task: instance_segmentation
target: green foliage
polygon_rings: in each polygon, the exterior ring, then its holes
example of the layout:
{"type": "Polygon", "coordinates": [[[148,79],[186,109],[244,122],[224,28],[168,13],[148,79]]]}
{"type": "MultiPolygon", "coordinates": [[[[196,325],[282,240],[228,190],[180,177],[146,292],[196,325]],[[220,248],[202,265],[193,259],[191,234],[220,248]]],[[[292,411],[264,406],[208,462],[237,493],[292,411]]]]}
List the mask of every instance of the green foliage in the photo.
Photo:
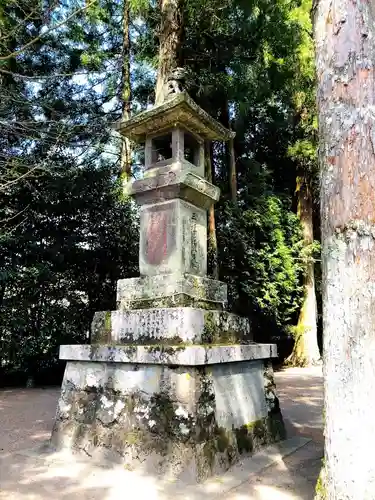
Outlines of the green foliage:
{"type": "Polygon", "coordinates": [[[290,212],[278,197],[272,194],[267,194],[257,199],[256,206],[249,206],[244,211],[228,204],[221,215],[228,223],[220,227],[220,250],[222,278],[230,285],[230,298],[233,309],[241,314],[251,317],[255,333],[260,332],[260,338],[265,339],[264,325],[273,328],[268,334],[286,330],[287,325],[294,321],[299,307],[303,291],[301,285],[302,264],[300,257],[302,243],[300,227],[296,215],[290,212]]]}
{"type": "Polygon", "coordinates": [[[85,342],[95,310],[115,308],[116,279],[136,273],[137,229],[135,216],[130,205],[120,205],[113,181],[113,170],[104,168],[99,169],[87,168],[78,170],[70,168],[58,178],[47,176],[38,179],[38,187],[43,196],[34,197],[34,192],[23,186],[13,202],[23,199],[32,207],[21,227],[17,228],[3,240],[0,250],[0,288],[2,292],[2,314],[0,318],[0,347],[2,368],[11,371],[25,372],[36,377],[39,372],[56,366],[59,344],[85,342]]]}
{"type": "Polygon", "coordinates": [[[229,204],[228,151],[218,145],[214,149],[215,182],[222,188],[222,198],[218,205],[217,228],[221,278],[230,283],[231,306],[241,314],[250,315],[259,340],[285,331],[296,322],[303,295],[302,278],[306,262],[317,252],[316,245],[304,249],[293,199],[297,172],[302,168],[314,172],[316,168],[314,81],[313,51],[308,2],[254,0],[246,3],[236,0],[199,2],[189,0],[187,4],[185,58],[191,74],[189,91],[208,112],[236,131],[235,145],[238,192],[238,208],[229,204]]]}
{"type": "MultiPolygon", "coordinates": [[[[83,12],[67,25],[43,38],[43,42],[33,44],[17,59],[9,59],[6,66],[7,73],[0,73],[2,125],[6,133],[0,136],[0,222],[1,237],[0,242],[0,383],[6,383],[5,375],[13,373],[35,377],[52,372],[58,368],[58,345],[65,343],[86,342],[94,311],[115,308],[116,279],[137,274],[137,215],[131,203],[121,202],[117,178],[116,151],[119,147],[110,134],[107,124],[117,118],[120,108],[118,104],[105,111],[102,105],[113,100],[113,83],[101,87],[103,77],[100,73],[114,55],[115,48],[121,46],[121,32],[115,36],[116,22],[108,14],[108,3],[105,9],[83,12]],[[104,31],[108,37],[105,43],[97,43],[104,31]],[[83,73],[87,76],[76,79],[71,76],[83,73]]],[[[49,22],[36,4],[24,1],[10,4],[2,11],[13,28],[7,46],[0,46],[2,54],[8,54],[14,46],[24,46],[49,22]],[[35,15],[25,28],[24,19],[30,11],[35,15]]],[[[71,2],[63,14],[64,19],[78,7],[71,2]]],[[[61,13],[56,5],[52,5],[51,18],[58,18],[61,13]]]]}
{"type": "MultiPolygon", "coordinates": [[[[0,38],[0,54],[9,54],[43,32],[42,36],[19,56],[0,63],[0,112],[4,129],[0,137],[0,230],[0,356],[3,370],[33,374],[56,367],[58,344],[85,341],[94,311],[114,308],[116,279],[137,274],[137,215],[131,202],[123,197],[117,181],[120,141],[112,135],[108,125],[121,116],[122,1],[96,0],[60,28],[47,34],[45,28],[64,19],[84,4],[73,0],[60,7],[53,2],[49,5],[29,0],[0,1],[0,36],[5,30],[10,36],[0,38]]],[[[217,207],[217,228],[221,278],[229,283],[231,309],[250,317],[259,340],[286,331],[295,321],[302,296],[301,284],[304,264],[317,252],[316,244],[302,250],[299,223],[294,213],[293,198],[297,169],[316,172],[316,119],[315,115],[313,51],[308,1],[280,0],[185,0],[183,59],[188,70],[189,93],[211,114],[236,132],[235,144],[238,185],[238,205],[229,202],[228,151],[224,145],[213,144],[214,181],[222,189],[222,198],[217,207]]],[[[158,3],[145,0],[131,0],[132,113],[137,112],[153,102],[160,16],[158,3]]],[[[138,175],[142,155],[137,150],[132,171],[138,175]]]]}

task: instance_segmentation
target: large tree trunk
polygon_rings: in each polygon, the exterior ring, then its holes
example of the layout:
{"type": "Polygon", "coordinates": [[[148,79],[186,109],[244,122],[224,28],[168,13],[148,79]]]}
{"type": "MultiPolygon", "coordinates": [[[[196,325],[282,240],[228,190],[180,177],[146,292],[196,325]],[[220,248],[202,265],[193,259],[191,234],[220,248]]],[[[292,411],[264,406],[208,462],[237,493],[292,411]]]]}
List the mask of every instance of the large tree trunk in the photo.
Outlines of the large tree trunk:
{"type": "MultiPolygon", "coordinates": [[[[208,211],[208,262],[211,270],[211,274],[214,279],[219,279],[218,254],[217,238],[216,233],[215,216],[214,205],[211,205],[208,211]]],[[[205,163],[206,177],[209,182],[213,183],[214,180],[213,177],[212,156],[211,145],[209,142],[205,142],[205,163]]]]}
{"type": "MultiPolygon", "coordinates": [[[[131,113],[131,95],[130,52],[130,15],[129,2],[128,0],[124,0],[123,17],[123,38],[122,61],[122,87],[121,91],[122,105],[122,120],[129,120],[131,113]]],[[[122,137],[122,143],[120,161],[120,177],[124,184],[130,182],[132,174],[131,149],[131,144],[128,138],[122,137]]]]}
{"type": "MultiPolygon", "coordinates": [[[[304,298],[301,309],[295,334],[295,342],[293,351],[287,362],[295,366],[312,366],[320,363],[320,353],[317,338],[317,306],[315,290],[314,263],[310,257],[306,266],[304,281],[304,298]]],[[[313,243],[313,206],[310,182],[306,175],[303,173],[296,178],[296,192],[298,200],[298,206],[297,213],[303,228],[304,243],[306,247],[313,243]]]]}
{"type": "Polygon", "coordinates": [[[371,0],[319,0],[315,9],[316,62],[318,86],[319,130],[320,135],[322,248],[325,415],[325,497],[330,500],[369,500],[375,498],[375,462],[370,457],[375,445],[375,400],[373,390],[375,383],[375,112],[374,64],[375,60],[375,6],[371,0]]]}
{"type": "Polygon", "coordinates": [[[163,103],[165,97],[164,92],[166,82],[170,72],[182,64],[182,58],[181,51],[183,32],[183,0],[159,0],[161,12],[161,21],[159,39],[159,56],[157,78],[155,93],[155,104],[158,105],[163,103]]]}

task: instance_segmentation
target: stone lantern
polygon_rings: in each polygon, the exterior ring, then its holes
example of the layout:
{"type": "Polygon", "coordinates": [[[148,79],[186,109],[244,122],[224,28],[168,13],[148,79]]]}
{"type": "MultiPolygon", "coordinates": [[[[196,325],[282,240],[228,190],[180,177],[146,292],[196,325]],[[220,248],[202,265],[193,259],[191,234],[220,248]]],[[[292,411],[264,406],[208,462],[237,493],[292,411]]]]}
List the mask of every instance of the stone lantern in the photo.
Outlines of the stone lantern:
{"type": "Polygon", "coordinates": [[[181,93],[174,99],[146,113],[141,114],[124,123],[118,124],[118,130],[133,141],[145,143],[145,174],[144,179],[133,182],[129,193],[134,196],[140,207],[140,276],[178,273],[182,275],[186,273],[205,277],[207,270],[207,217],[206,212],[210,205],[219,199],[220,190],[204,179],[204,140],[227,140],[231,133],[211,118],[189,98],[187,94],[181,93]]]}
{"type": "Polygon", "coordinates": [[[230,466],[243,454],[284,437],[284,428],[273,381],[271,359],[277,355],[275,344],[254,344],[248,319],[226,312],[227,288],[225,283],[207,277],[207,209],[219,199],[219,189],[204,178],[204,141],[227,141],[233,134],[202,110],[186,93],[179,93],[162,104],[115,125],[118,132],[145,147],[145,177],[130,184],[129,192],[140,206],[140,234],[139,277],[119,280],[117,287],[117,311],[97,312],[93,320],[91,345],[60,346],[60,358],[67,362],[52,440],[55,446],[83,449],[91,455],[98,451],[117,456],[133,467],[146,466],[149,473],[159,474],[168,471],[186,481],[199,481],[230,466]]]}

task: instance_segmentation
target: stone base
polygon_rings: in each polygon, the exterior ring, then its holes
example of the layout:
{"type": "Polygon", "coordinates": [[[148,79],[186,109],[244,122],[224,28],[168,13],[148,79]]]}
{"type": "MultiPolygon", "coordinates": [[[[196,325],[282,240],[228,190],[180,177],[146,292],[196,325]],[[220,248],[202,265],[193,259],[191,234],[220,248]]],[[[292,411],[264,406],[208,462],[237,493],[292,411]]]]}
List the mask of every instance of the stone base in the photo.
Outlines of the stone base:
{"type": "Polygon", "coordinates": [[[140,468],[148,474],[171,475],[187,482],[201,481],[212,475],[228,469],[243,453],[251,453],[262,446],[285,438],[284,426],[277,399],[269,357],[276,354],[274,345],[256,345],[216,347],[191,346],[184,348],[174,346],[163,350],[145,346],[135,347],[132,351],[127,347],[61,346],[61,359],[68,359],[51,442],[55,447],[82,450],[87,454],[120,460],[130,468],[140,468]]]}
{"type": "Polygon", "coordinates": [[[161,275],[139,277],[119,280],[117,284],[117,309],[123,310],[155,308],[174,307],[182,306],[209,309],[224,309],[227,303],[227,285],[222,282],[205,277],[187,274],[183,275],[177,274],[159,274],[161,275]]]}
{"type": "Polygon", "coordinates": [[[91,342],[95,344],[195,344],[211,344],[248,343],[252,341],[249,319],[223,311],[201,309],[185,307],[179,308],[160,308],[133,310],[128,310],[95,313],[92,325],[91,342]]]}

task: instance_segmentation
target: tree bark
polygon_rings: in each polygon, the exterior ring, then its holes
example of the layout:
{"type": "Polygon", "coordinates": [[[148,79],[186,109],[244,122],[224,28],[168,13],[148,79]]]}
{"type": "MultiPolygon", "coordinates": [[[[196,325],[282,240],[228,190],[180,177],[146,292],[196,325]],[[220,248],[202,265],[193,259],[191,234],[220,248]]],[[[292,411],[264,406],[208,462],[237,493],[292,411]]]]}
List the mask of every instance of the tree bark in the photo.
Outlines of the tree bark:
{"type": "Polygon", "coordinates": [[[161,21],[159,37],[159,56],[156,87],[155,92],[155,104],[159,105],[163,103],[165,97],[164,92],[166,82],[170,72],[182,64],[182,56],[181,51],[182,47],[183,27],[183,0],[159,0],[161,13],[161,21]]]}
{"type": "MultiPolygon", "coordinates": [[[[211,274],[214,279],[219,279],[218,253],[218,249],[216,231],[215,216],[214,205],[211,205],[208,211],[208,261],[210,265],[211,269],[211,274]]],[[[206,141],[205,146],[205,163],[206,177],[208,181],[212,183],[214,179],[213,178],[212,160],[211,147],[210,143],[206,141]]]]}
{"type": "MultiPolygon", "coordinates": [[[[306,267],[304,279],[304,298],[301,309],[295,334],[295,342],[293,351],[287,362],[295,366],[312,366],[320,363],[320,353],[317,338],[317,307],[315,289],[314,264],[313,260],[309,257],[306,267]]],[[[297,214],[299,218],[303,229],[304,245],[306,247],[312,244],[314,239],[313,234],[313,203],[310,183],[308,178],[304,172],[296,178],[296,192],[298,201],[297,214]]]]}
{"type": "Polygon", "coordinates": [[[375,8],[372,0],[318,0],[314,13],[314,30],[316,45],[316,62],[318,86],[319,130],[320,138],[322,250],[325,417],[325,499],[368,500],[375,498],[375,464],[370,455],[375,446],[375,402],[373,391],[375,384],[375,147],[375,89],[374,74],[375,52],[375,8]]]}
{"type": "MultiPolygon", "coordinates": [[[[124,0],[123,15],[123,37],[122,60],[122,91],[121,95],[122,101],[122,115],[121,119],[125,121],[129,119],[131,115],[131,85],[130,62],[130,9],[128,0],[124,0]]],[[[129,139],[123,136],[122,141],[120,161],[120,178],[124,184],[130,181],[132,175],[131,148],[131,144],[129,139]]]]}

